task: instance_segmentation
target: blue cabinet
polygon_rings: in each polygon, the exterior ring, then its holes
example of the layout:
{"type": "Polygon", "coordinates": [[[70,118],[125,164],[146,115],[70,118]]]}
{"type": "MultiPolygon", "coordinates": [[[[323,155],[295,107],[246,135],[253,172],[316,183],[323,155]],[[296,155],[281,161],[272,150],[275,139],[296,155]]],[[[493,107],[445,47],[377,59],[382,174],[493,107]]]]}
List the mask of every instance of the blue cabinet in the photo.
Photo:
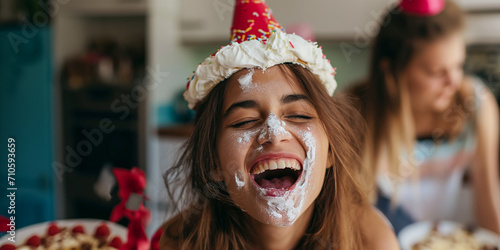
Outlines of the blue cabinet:
{"type": "Polygon", "coordinates": [[[58,184],[52,169],[53,156],[55,140],[54,117],[54,82],[51,45],[51,31],[49,26],[38,28],[27,33],[23,26],[12,25],[0,27],[0,153],[0,215],[7,216],[8,200],[6,196],[7,188],[7,140],[10,136],[15,139],[15,153],[16,167],[15,184],[17,188],[16,195],[16,222],[17,228],[35,223],[54,219],[54,187],[58,184]]]}

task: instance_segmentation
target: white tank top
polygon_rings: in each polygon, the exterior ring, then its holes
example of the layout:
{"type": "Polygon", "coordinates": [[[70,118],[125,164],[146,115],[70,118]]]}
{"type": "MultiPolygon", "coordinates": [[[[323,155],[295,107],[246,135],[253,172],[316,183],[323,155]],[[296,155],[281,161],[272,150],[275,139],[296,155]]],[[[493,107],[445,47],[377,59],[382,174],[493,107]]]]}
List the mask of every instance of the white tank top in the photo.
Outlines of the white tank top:
{"type": "MultiPolygon", "coordinates": [[[[432,139],[419,140],[414,143],[414,153],[417,167],[421,176],[416,180],[407,179],[397,182],[386,174],[379,174],[377,178],[377,184],[381,194],[389,198],[397,197],[396,203],[416,221],[429,220],[450,220],[463,223],[475,223],[473,208],[473,199],[471,187],[463,183],[465,171],[471,166],[476,146],[476,134],[473,120],[470,116],[461,134],[451,141],[435,144],[432,139]]],[[[480,93],[484,93],[486,86],[476,79],[474,85],[477,111],[480,107],[480,93]]]]}

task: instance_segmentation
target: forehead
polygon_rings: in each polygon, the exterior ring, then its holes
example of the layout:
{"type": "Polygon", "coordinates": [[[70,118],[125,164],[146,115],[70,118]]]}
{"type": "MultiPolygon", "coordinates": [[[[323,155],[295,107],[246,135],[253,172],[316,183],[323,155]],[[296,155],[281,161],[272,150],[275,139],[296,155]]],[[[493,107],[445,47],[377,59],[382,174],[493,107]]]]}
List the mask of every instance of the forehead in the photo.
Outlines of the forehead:
{"type": "Polygon", "coordinates": [[[420,45],[418,51],[415,56],[415,59],[417,59],[428,64],[438,64],[457,61],[458,60],[463,60],[465,53],[465,43],[463,37],[459,34],[452,34],[445,37],[439,39],[435,41],[425,43],[420,45]]]}
{"type": "Polygon", "coordinates": [[[259,99],[280,98],[286,94],[304,94],[296,79],[294,78],[292,73],[286,68],[285,69],[286,74],[291,74],[287,76],[278,66],[274,66],[265,70],[256,68],[254,69],[243,69],[236,73],[229,79],[225,96],[225,105],[228,105],[232,102],[244,99],[248,99],[259,100],[259,99]]]}

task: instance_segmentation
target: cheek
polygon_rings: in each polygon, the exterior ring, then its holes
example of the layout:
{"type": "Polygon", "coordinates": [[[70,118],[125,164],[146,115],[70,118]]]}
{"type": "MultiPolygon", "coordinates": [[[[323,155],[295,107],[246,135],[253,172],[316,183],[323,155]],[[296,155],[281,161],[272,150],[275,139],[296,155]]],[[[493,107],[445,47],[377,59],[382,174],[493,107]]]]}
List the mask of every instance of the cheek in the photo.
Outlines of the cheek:
{"type": "Polygon", "coordinates": [[[464,77],[464,73],[462,69],[458,69],[454,71],[453,71],[451,76],[452,88],[453,86],[455,90],[457,90],[461,87],[464,77]]]}
{"type": "Polygon", "coordinates": [[[442,82],[439,78],[431,77],[422,74],[420,76],[408,79],[409,92],[412,99],[419,100],[433,99],[440,91],[440,86],[442,86],[442,82]]]}
{"type": "Polygon", "coordinates": [[[315,172],[316,172],[315,177],[319,185],[319,189],[321,189],[326,169],[330,167],[331,165],[329,158],[329,150],[328,152],[329,145],[326,134],[322,134],[317,144],[316,160],[317,158],[316,168],[315,172]]]}
{"type": "Polygon", "coordinates": [[[306,193],[303,198],[307,200],[306,202],[308,205],[313,204],[316,199],[321,191],[324,183],[324,179],[326,170],[329,166],[329,159],[328,161],[329,154],[328,150],[329,146],[326,133],[323,132],[322,129],[317,128],[316,132],[315,130],[311,131],[313,134],[316,141],[315,146],[315,153],[313,159],[314,163],[309,170],[310,174],[307,181],[307,189],[306,193]]]}
{"type": "Polygon", "coordinates": [[[325,170],[330,166],[328,166],[329,162],[328,157],[329,157],[328,148],[329,148],[328,137],[321,127],[319,126],[315,126],[309,127],[304,131],[297,132],[302,136],[302,141],[306,150],[306,156],[307,160],[304,161],[304,168],[309,168],[308,171],[311,171],[309,178],[311,183],[315,190],[319,187],[320,189],[323,182],[325,170]]]}
{"type": "Polygon", "coordinates": [[[424,98],[436,91],[435,90],[435,87],[440,85],[436,78],[430,76],[415,66],[411,67],[406,71],[403,77],[403,81],[407,83],[409,92],[411,97],[418,98],[424,98]]]}
{"type": "Polygon", "coordinates": [[[316,161],[316,166],[319,167],[323,168],[327,168],[328,166],[329,159],[328,158],[329,154],[328,149],[329,147],[328,136],[323,130],[318,128],[317,130],[319,130],[315,133],[316,143],[316,153],[315,157],[316,161]]]}
{"type": "Polygon", "coordinates": [[[245,165],[246,154],[250,148],[251,144],[250,135],[243,133],[225,133],[223,132],[220,137],[218,143],[218,152],[220,163],[220,174],[223,175],[224,179],[227,183],[235,182],[235,173],[242,178],[245,165]]]}

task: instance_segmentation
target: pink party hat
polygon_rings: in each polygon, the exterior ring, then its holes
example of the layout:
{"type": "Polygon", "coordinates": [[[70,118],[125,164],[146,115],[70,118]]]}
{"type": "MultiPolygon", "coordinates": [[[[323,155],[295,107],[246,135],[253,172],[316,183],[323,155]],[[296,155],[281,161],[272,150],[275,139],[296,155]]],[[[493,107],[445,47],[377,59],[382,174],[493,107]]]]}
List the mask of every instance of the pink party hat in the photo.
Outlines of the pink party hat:
{"type": "Polygon", "coordinates": [[[407,14],[425,16],[430,16],[438,14],[445,8],[445,0],[402,0],[400,4],[400,7],[403,12],[407,14]]]}

